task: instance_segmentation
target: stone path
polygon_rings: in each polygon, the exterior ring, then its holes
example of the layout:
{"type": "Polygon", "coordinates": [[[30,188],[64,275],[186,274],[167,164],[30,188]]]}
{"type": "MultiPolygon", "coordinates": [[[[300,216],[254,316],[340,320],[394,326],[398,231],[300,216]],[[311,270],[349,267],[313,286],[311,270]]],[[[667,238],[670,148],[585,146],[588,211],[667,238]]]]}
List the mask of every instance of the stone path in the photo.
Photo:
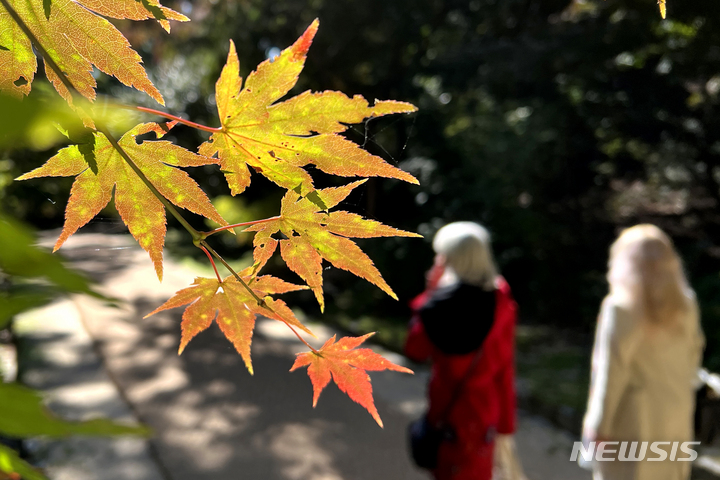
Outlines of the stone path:
{"type": "MultiPolygon", "coordinates": [[[[193,340],[181,357],[176,354],[182,308],[143,318],[177,290],[189,286],[196,272],[167,260],[163,284],[157,281],[148,258],[129,237],[90,234],[73,236],[62,249],[77,267],[90,273],[107,293],[123,300],[121,308],[109,307],[87,297],[75,297],[26,314],[17,321],[17,330],[31,353],[21,374],[26,382],[47,392],[53,410],[75,419],[101,415],[129,422],[140,420],[155,431],[151,439],[76,439],[60,442],[35,442],[31,447],[42,457],[51,479],[156,480],[223,480],[227,479],[304,480],[427,479],[427,475],[413,468],[407,457],[404,432],[408,421],[423,412],[427,371],[420,367],[414,376],[388,372],[372,373],[376,404],[386,428],[380,429],[364,409],[351,401],[333,385],[323,391],[316,409],[311,408],[312,387],[304,371],[288,372],[296,352],[306,350],[284,326],[268,319],[258,322],[252,349],[255,376],[249,375],[236,351],[214,326],[193,340]]],[[[538,418],[522,414],[516,440],[529,480],[589,480],[590,474],[568,460],[573,438],[538,418]]],[[[322,325],[310,326],[322,341],[333,333],[322,325]]],[[[392,361],[404,363],[403,357],[393,356],[392,361]]]]}

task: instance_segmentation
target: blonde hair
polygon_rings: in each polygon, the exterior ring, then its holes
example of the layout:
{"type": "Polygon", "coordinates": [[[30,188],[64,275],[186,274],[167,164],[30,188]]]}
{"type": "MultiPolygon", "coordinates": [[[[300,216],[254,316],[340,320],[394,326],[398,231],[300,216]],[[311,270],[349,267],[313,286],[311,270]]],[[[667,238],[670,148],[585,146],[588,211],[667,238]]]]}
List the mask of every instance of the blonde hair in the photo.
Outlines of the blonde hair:
{"type": "Polygon", "coordinates": [[[642,224],[624,230],[610,248],[610,257],[607,279],[610,286],[610,294],[618,299],[625,300],[634,311],[651,324],[658,325],[676,325],[691,306],[690,300],[692,293],[683,271],[680,259],[673,246],[671,239],[658,227],[648,224],[642,224]]]}
{"type": "Polygon", "coordinates": [[[477,223],[464,221],[447,224],[438,231],[433,240],[433,248],[436,253],[445,256],[446,265],[449,269],[448,276],[456,276],[457,280],[474,285],[479,286],[488,291],[495,289],[495,283],[498,273],[492,253],[490,242],[490,236],[487,230],[477,223]]]}

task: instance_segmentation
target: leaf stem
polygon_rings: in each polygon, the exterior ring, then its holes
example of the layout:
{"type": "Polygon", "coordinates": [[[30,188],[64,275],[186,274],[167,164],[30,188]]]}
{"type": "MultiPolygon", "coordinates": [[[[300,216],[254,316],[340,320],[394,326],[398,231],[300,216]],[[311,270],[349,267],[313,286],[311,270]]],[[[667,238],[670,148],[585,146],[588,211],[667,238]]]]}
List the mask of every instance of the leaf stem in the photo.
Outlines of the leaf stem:
{"type": "Polygon", "coordinates": [[[321,357],[322,357],[322,355],[319,351],[314,348],[305,340],[302,337],[294,328],[294,327],[284,320],[282,320],[288,328],[290,328],[293,333],[297,336],[299,340],[309,348],[315,354],[321,357]]]}
{"type": "Polygon", "coordinates": [[[259,297],[239,275],[235,271],[216,251],[209,246],[205,240],[200,240],[197,244],[202,248],[204,247],[208,251],[224,265],[225,267],[235,278],[251,295],[254,298],[258,305],[265,307],[272,311],[267,305],[265,301],[259,297]]]}
{"type": "Polygon", "coordinates": [[[211,255],[208,251],[204,246],[200,245],[199,248],[202,249],[209,259],[209,261],[210,261],[219,283],[223,283],[223,282],[216,267],[216,265],[211,255]]]}
{"type": "Polygon", "coordinates": [[[174,120],[180,123],[184,124],[193,128],[209,132],[214,133],[222,131],[221,128],[210,127],[188,120],[182,118],[175,115],[150,108],[139,106],[131,107],[127,107],[123,106],[123,108],[127,108],[134,109],[159,116],[174,120]]]}
{"type": "Polygon", "coordinates": [[[271,221],[281,219],[281,216],[275,216],[269,218],[258,220],[240,223],[220,227],[210,231],[206,232],[200,232],[200,234],[204,239],[216,233],[238,227],[248,226],[252,225],[259,224],[271,221]]]}
{"type": "MultiPolygon", "coordinates": [[[[253,291],[242,279],[226,261],[203,240],[199,241],[199,247],[206,251],[206,255],[209,252],[223,264],[228,269],[238,282],[240,282],[257,302],[257,304],[273,313],[275,313],[270,306],[253,291]]],[[[285,325],[289,327],[294,334],[299,338],[301,342],[311,349],[314,354],[321,356],[323,355],[314,348],[305,340],[302,337],[287,321],[281,320],[285,325]]]]}

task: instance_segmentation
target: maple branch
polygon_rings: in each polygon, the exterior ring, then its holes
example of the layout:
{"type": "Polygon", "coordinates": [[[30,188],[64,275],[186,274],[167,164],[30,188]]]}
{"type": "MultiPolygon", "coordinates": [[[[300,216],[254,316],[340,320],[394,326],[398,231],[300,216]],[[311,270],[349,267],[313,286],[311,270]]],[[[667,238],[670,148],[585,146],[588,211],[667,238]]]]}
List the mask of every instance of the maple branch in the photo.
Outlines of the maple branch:
{"type": "MultiPolygon", "coordinates": [[[[273,313],[275,313],[270,306],[253,291],[247,284],[222,257],[203,240],[200,240],[197,245],[208,254],[208,251],[214,256],[228,269],[238,282],[240,282],[256,301],[262,307],[273,313]]],[[[299,339],[303,343],[315,354],[322,357],[322,354],[314,348],[305,340],[302,337],[289,323],[282,319],[283,323],[291,329],[291,330],[299,339]]],[[[213,267],[215,266],[213,262],[213,267]]]]}
{"type": "Polygon", "coordinates": [[[122,108],[133,109],[160,116],[173,120],[191,127],[197,129],[205,131],[212,133],[218,132],[223,130],[220,128],[210,127],[188,120],[182,118],[175,115],[150,108],[139,106],[122,106],[122,108]]]}
{"type": "Polygon", "coordinates": [[[216,265],[211,255],[205,247],[199,244],[199,248],[202,249],[209,259],[209,261],[210,261],[219,283],[223,283],[218,271],[216,267],[216,265]]]}
{"type": "Polygon", "coordinates": [[[178,221],[191,235],[194,241],[200,238],[200,233],[190,225],[180,213],[157,189],[150,181],[109,131],[103,126],[98,124],[97,131],[105,135],[115,149],[153,194],[163,205],[169,213],[175,217],[178,221]]]}
{"type": "Polygon", "coordinates": [[[249,286],[235,271],[222,257],[203,240],[198,240],[197,245],[202,248],[206,249],[225,266],[225,267],[235,278],[251,295],[260,306],[266,308],[272,312],[272,309],[267,306],[266,302],[257,295],[249,286]]]}
{"type": "Polygon", "coordinates": [[[210,237],[209,236],[222,231],[238,227],[248,226],[267,222],[275,220],[279,220],[282,216],[275,216],[269,218],[258,220],[240,223],[231,225],[223,226],[207,232],[200,232],[200,235],[204,238],[210,237]]]}

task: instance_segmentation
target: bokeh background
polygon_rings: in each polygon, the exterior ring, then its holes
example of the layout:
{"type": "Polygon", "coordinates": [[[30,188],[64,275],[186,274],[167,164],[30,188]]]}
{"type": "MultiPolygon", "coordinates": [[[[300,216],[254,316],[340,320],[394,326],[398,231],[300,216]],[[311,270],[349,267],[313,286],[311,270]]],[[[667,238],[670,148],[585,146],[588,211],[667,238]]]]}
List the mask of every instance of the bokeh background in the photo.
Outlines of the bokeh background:
{"type": "MultiPolygon", "coordinates": [[[[325,274],[328,309],[323,317],[310,294],[294,298],[305,314],[354,330],[379,330],[378,338],[390,346],[400,346],[408,315],[407,301],[423,289],[425,271],[432,263],[430,241],[436,229],[453,220],[475,220],[490,228],[500,269],[508,280],[521,309],[520,370],[527,389],[548,404],[570,406],[581,412],[585,399],[591,339],[598,307],[607,290],[605,275],[609,245],[621,228],[643,222],[655,223],[672,236],[684,260],[688,276],[699,297],[707,343],[705,366],[720,371],[720,78],[720,6],[717,2],[668,0],[668,20],[661,20],[654,0],[365,0],[201,0],[165,3],[189,16],[193,22],[173,25],[169,36],[154,23],[115,22],[143,57],[150,76],[165,97],[168,111],[216,127],[213,87],[227,56],[229,37],[235,41],[244,77],[259,63],[292,43],[317,16],[321,26],[294,94],[307,90],[338,90],[372,99],[397,99],[419,106],[416,114],[376,119],[352,127],[347,136],[420,179],[420,187],[385,179],[372,179],[350,196],[344,208],[388,224],[423,234],[426,240],[400,238],[359,241],[401,299],[396,303],[375,287],[344,272],[329,268],[325,274]]],[[[0,201],[5,211],[42,229],[61,227],[72,178],[13,182],[15,177],[43,163],[59,146],[7,150],[0,155],[0,201]]],[[[229,221],[248,221],[278,214],[281,190],[257,174],[244,195],[233,199],[217,166],[189,169],[229,221]]],[[[125,103],[158,107],[105,75],[98,75],[99,90],[125,103]]],[[[204,259],[173,221],[167,247],[172,255],[204,259]]],[[[231,259],[249,258],[250,235],[222,236],[220,250],[231,259]]],[[[125,232],[111,206],[83,231],[125,232]]],[[[192,150],[205,140],[203,133],[178,125],[169,137],[192,150]]],[[[313,170],[318,187],[345,183],[313,170]]],[[[297,281],[278,260],[268,267],[276,274],[297,281]]]]}

